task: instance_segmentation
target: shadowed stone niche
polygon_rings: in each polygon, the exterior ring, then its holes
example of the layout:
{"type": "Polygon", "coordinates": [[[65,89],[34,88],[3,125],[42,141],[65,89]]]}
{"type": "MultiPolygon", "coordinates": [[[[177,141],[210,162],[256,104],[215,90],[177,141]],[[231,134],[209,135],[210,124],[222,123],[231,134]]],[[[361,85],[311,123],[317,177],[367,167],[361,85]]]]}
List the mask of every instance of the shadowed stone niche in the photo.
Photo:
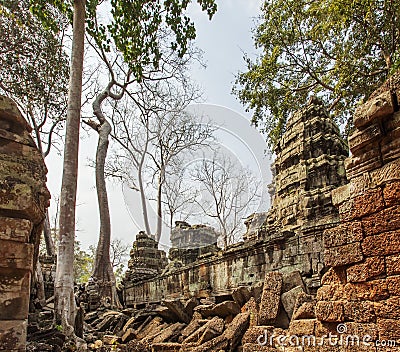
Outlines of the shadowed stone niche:
{"type": "Polygon", "coordinates": [[[10,99],[0,95],[0,351],[25,351],[27,322],[31,279],[38,253],[40,236],[45,215],[45,211],[49,204],[50,195],[45,184],[47,171],[41,154],[38,150],[30,134],[32,130],[19,111],[16,104],[10,99]]]}

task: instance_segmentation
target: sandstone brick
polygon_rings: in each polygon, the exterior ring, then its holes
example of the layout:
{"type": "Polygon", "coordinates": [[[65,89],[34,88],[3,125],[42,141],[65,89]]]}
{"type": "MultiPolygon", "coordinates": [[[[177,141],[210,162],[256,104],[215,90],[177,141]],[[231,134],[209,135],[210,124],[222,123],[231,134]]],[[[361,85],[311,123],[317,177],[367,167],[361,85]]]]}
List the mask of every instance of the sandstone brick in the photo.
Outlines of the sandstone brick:
{"type": "Polygon", "coordinates": [[[385,204],[383,198],[383,193],[381,188],[376,188],[367,191],[362,194],[339,206],[339,212],[341,220],[344,221],[353,220],[376,212],[384,208],[385,204]]]}
{"type": "Polygon", "coordinates": [[[32,228],[32,224],[29,220],[4,217],[0,217],[0,239],[10,240],[24,242],[28,242],[29,238],[32,228]]]}
{"type": "Polygon", "coordinates": [[[341,246],[329,248],[325,249],[324,254],[325,264],[328,266],[341,266],[355,263],[359,262],[363,260],[363,254],[361,248],[360,242],[353,243],[341,246]]]}
{"type": "Polygon", "coordinates": [[[393,275],[400,274],[400,254],[396,254],[398,255],[393,255],[385,257],[385,259],[387,275],[393,275]]]}
{"type": "Polygon", "coordinates": [[[358,152],[358,155],[347,158],[344,162],[346,170],[346,175],[349,180],[351,180],[364,174],[381,168],[383,164],[381,155],[380,150],[379,143],[377,142],[372,145],[368,146],[358,152]]]}
{"type": "Polygon", "coordinates": [[[400,296],[400,276],[390,276],[388,277],[387,277],[386,281],[389,293],[392,295],[400,296]]]}
{"type": "Polygon", "coordinates": [[[379,340],[399,340],[400,338],[400,320],[396,319],[377,319],[377,323],[379,335],[379,340]]]}
{"type": "Polygon", "coordinates": [[[327,248],[344,245],[352,243],[361,241],[363,237],[363,232],[361,222],[357,221],[346,223],[342,224],[330,229],[325,230],[323,234],[324,244],[325,248],[327,248]]]}
{"type": "Polygon", "coordinates": [[[302,286],[298,286],[287,292],[284,292],[281,296],[281,301],[284,308],[289,318],[290,319],[291,319],[294,311],[296,301],[298,296],[302,293],[304,293],[304,290],[302,286]]]}
{"type": "Polygon", "coordinates": [[[400,228],[400,207],[395,206],[384,209],[379,212],[363,218],[362,223],[365,235],[368,236],[376,234],[383,232],[394,230],[400,228]]]}
{"type": "Polygon", "coordinates": [[[366,146],[371,144],[381,138],[381,132],[380,127],[378,123],[374,123],[365,128],[361,130],[356,130],[353,134],[349,136],[348,141],[350,150],[353,155],[357,156],[359,155],[358,151],[366,146]]]}
{"type": "Polygon", "coordinates": [[[0,325],[0,351],[25,351],[26,335],[27,323],[23,320],[3,320],[0,325]]]}
{"type": "Polygon", "coordinates": [[[391,182],[400,180],[400,159],[397,159],[384,165],[379,169],[370,172],[371,181],[377,186],[384,185],[391,182]]]}
{"type": "Polygon", "coordinates": [[[314,335],[315,331],[316,319],[303,319],[299,320],[292,320],[290,323],[289,330],[289,334],[292,335],[296,335],[300,336],[307,335],[314,335]]]}
{"type": "Polygon", "coordinates": [[[249,322],[250,327],[257,326],[258,324],[258,312],[259,308],[258,305],[255,300],[254,297],[251,297],[249,301],[242,307],[241,311],[242,313],[247,312],[249,312],[250,315],[249,322]]]}
{"type": "Polygon", "coordinates": [[[397,231],[388,232],[377,235],[369,236],[365,238],[362,244],[362,250],[365,256],[379,256],[400,253],[400,230],[395,230],[397,231]]]}
{"type": "Polygon", "coordinates": [[[332,203],[335,207],[350,199],[352,195],[352,193],[351,184],[348,184],[341,186],[332,190],[331,194],[332,198],[332,203]]]}
{"type": "Polygon", "coordinates": [[[22,183],[16,183],[11,181],[3,180],[0,183],[0,205],[1,209],[7,212],[12,212],[16,216],[32,220],[35,223],[40,223],[44,219],[45,215],[43,211],[40,208],[37,202],[37,198],[30,186],[22,183]]]}
{"type": "Polygon", "coordinates": [[[396,130],[390,131],[382,138],[381,143],[381,149],[382,159],[384,163],[387,163],[400,157],[400,128],[397,128],[396,130]]]}
{"type": "Polygon", "coordinates": [[[344,290],[345,284],[340,284],[334,283],[330,285],[324,285],[319,288],[317,292],[317,300],[320,301],[331,301],[340,300],[344,295],[344,290]]]}
{"type": "Polygon", "coordinates": [[[347,268],[347,280],[350,282],[362,282],[367,281],[384,273],[385,271],[385,262],[384,257],[370,257],[365,259],[363,263],[353,265],[347,268]]]}
{"type": "Polygon", "coordinates": [[[331,302],[323,301],[319,301],[316,306],[315,313],[318,320],[326,322],[340,322],[344,321],[344,311],[343,302],[341,301],[329,301],[331,302]]]}
{"type": "MultiPolygon", "coordinates": [[[[267,336],[265,337],[271,336],[273,332],[274,327],[272,326],[252,326],[254,327],[249,327],[249,328],[245,333],[242,339],[242,344],[250,343],[254,344],[257,343],[257,339],[261,336],[267,336]]],[[[267,337],[267,342],[269,340],[267,337]]]]}
{"type": "Polygon", "coordinates": [[[2,294],[0,296],[0,320],[22,320],[27,318],[28,316],[30,280],[31,277],[29,271],[25,270],[11,269],[10,268],[4,269],[0,269],[0,285],[2,294]]]}
{"type": "Polygon", "coordinates": [[[277,272],[271,272],[266,274],[264,282],[263,294],[262,295],[259,314],[258,320],[259,324],[263,325],[267,325],[277,317],[279,309],[280,297],[282,286],[282,274],[277,272]]]}
{"type": "Polygon", "coordinates": [[[345,285],[344,292],[344,298],[351,301],[361,301],[365,300],[370,301],[375,301],[382,300],[388,298],[389,294],[387,285],[386,280],[382,279],[361,283],[349,283],[345,285]]]}
{"type": "Polygon", "coordinates": [[[378,337],[378,333],[377,324],[373,323],[367,323],[349,322],[344,323],[346,327],[346,331],[345,335],[355,335],[359,337],[361,341],[363,337],[367,335],[370,336],[373,341],[377,339],[378,337]]]}
{"type": "Polygon", "coordinates": [[[387,183],[383,191],[385,203],[386,203],[386,206],[392,206],[399,205],[400,203],[400,182],[396,180],[396,182],[387,183]]]}
{"type": "Polygon", "coordinates": [[[329,285],[334,283],[339,284],[344,284],[347,282],[346,277],[346,269],[343,267],[332,267],[328,269],[328,270],[323,276],[321,280],[321,284],[324,285],[329,285]]]}
{"type": "Polygon", "coordinates": [[[0,240],[0,268],[9,268],[18,269],[31,270],[33,263],[33,245],[14,241],[4,240],[0,240]]]}
{"type": "Polygon", "coordinates": [[[337,327],[338,323],[326,322],[316,320],[315,331],[316,336],[319,337],[325,336],[331,334],[336,334],[337,336],[337,327]]]}
{"type": "Polygon", "coordinates": [[[358,322],[370,322],[374,321],[376,317],[375,314],[374,306],[373,302],[365,301],[356,302],[350,301],[346,301],[344,304],[344,310],[345,320],[348,320],[358,322]]]}
{"type": "Polygon", "coordinates": [[[391,319],[396,319],[400,320],[400,297],[390,297],[389,299],[380,301],[379,302],[375,302],[374,306],[376,314],[376,316],[380,318],[391,319]]]}
{"type": "Polygon", "coordinates": [[[353,119],[354,124],[357,128],[361,128],[368,125],[373,121],[377,119],[381,119],[386,116],[393,114],[394,110],[392,104],[389,89],[376,96],[370,99],[364,104],[357,108],[354,114],[353,119]]]}

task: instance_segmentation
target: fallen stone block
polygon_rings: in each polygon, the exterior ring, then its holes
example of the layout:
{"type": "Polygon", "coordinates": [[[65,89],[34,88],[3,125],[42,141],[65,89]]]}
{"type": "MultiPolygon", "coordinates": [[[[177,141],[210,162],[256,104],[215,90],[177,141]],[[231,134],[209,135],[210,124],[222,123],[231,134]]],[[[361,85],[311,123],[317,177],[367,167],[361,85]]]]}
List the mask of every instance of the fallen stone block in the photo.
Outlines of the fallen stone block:
{"type": "Polygon", "coordinates": [[[316,300],[314,296],[306,294],[305,292],[300,292],[298,296],[297,297],[296,302],[294,306],[294,311],[292,316],[292,320],[307,319],[311,319],[315,318],[315,306],[317,301],[316,300]]]}
{"type": "Polygon", "coordinates": [[[222,336],[226,338],[229,342],[229,346],[228,351],[234,351],[239,344],[241,340],[249,325],[250,314],[247,312],[238,314],[228,326],[222,336]]]}
{"type": "Polygon", "coordinates": [[[235,288],[232,292],[232,296],[235,302],[241,307],[250,299],[251,295],[250,289],[246,286],[241,286],[237,288],[235,288]]]}
{"type": "Polygon", "coordinates": [[[181,344],[177,343],[153,343],[151,346],[152,352],[176,352],[180,351],[181,347],[181,344]]]}
{"type": "Polygon", "coordinates": [[[259,325],[258,324],[258,313],[259,309],[258,305],[255,300],[254,297],[251,297],[249,301],[242,307],[241,312],[249,312],[250,316],[250,320],[249,323],[250,327],[259,325]]]}
{"type": "Polygon", "coordinates": [[[180,300],[164,300],[163,303],[166,307],[170,309],[171,312],[175,314],[178,320],[182,322],[187,324],[190,322],[191,318],[189,314],[185,311],[185,307],[184,306],[180,300]]]}
{"type": "Polygon", "coordinates": [[[173,324],[161,331],[161,333],[156,336],[152,341],[154,343],[158,343],[167,342],[167,341],[177,337],[181,331],[186,325],[183,323],[178,323],[180,322],[173,324]]]}
{"type": "Polygon", "coordinates": [[[244,345],[248,343],[252,344],[256,344],[260,341],[261,344],[266,343],[266,345],[269,345],[270,339],[270,337],[273,333],[274,327],[272,326],[252,326],[254,327],[249,327],[243,336],[242,341],[242,345],[244,345]]]}
{"type": "Polygon", "coordinates": [[[276,319],[278,314],[282,284],[282,274],[277,272],[271,272],[266,274],[265,278],[264,283],[263,293],[261,299],[259,315],[258,320],[260,325],[268,325],[276,319]]]}
{"type": "Polygon", "coordinates": [[[289,320],[292,318],[298,296],[302,293],[304,293],[303,287],[299,286],[298,286],[286,292],[284,292],[281,296],[281,301],[284,308],[289,318],[289,320]]]}
{"type": "Polygon", "coordinates": [[[303,288],[304,292],[306,290],[300,271],[296,270],[289,273],[283,274],[282,279],[282,292],[285,292],[289,291],[294,288],[299,286],[303,288]]]}

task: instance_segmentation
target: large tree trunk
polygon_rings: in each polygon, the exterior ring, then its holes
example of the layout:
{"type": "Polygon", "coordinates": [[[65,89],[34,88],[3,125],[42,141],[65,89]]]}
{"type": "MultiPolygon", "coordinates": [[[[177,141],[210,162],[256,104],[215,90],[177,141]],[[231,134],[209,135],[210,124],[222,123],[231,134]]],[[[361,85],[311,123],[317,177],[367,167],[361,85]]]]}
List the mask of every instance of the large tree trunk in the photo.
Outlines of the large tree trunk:
{"type": "MultiPolygon", "coordinates": [[[[109,207],[107,190],[104,172],[109,143],[109,136],[111,132],[111,127],[102,112],[101,107],[102,102],[110,95],[110,90],[114,83],[111,81],[105,91],[98,95],[93,104],[93,111],[99,122],[96,126],[93,122],[88,123],[98,131],[98,142],[96,156],[96,162],[95,169],[97,194],[100,218],[100,231],[95,260],[94,268],[92,277],[96,279],[99,287],[99,293],[102,303],[110,303],[112,307],[122,307],[119,301],[116,289],[116,281],[110,259],[111,227],[109,207]]],[[[122,97],[123,91],[120,96],[113,96],[117,99],[122,97]]]]}
{"type": "Polygon", "coordinates": [[[97,281],[99,288],[99,292],[102,302],[110,302],[112,307],[121,307],[117,294],[116,287],[116,281],[110,259],[111,230],[109,208],[107,191],[104,172],[105,164],[109,142],[109,136],[111,132],[111,126],[105,119],[98,128],[98,132],[99,136],[96,157],[96,185],[100,218],[100,230],[99,239],[97,247],[93,275],[92,275],[97,281]]]}
{"type": "Polygon", "coordinates": [[[59,223],[60,227],[55,284],[55,323],[62,325],[63,333],[69,336],[73,336],[74,332],[75,309],[74,288],[74,275],[73,271],[74,257],[75,222],[76,195],[77,187],[78,163],[79,135],[81,106],[83,61],[84,53],[85,19],[85,0],[74,0],[73,5],[74,10],[73,19],[73,34],[68,102],[64,151],[63,172],[60,202],[60,218],[59,223]]]}
{"type": "Polygon", "coordinates": [[[138,168],[138,184],[140,192],[141,204],[143,217],[146,233],[150,237],[154,238],[155,237],[151,234],[150,223],[149,225],[147,206],[147,199],[145,194],[143,180],[142,175],[143,161],[144,161],[142,156],[142,159],[138,168]]]}
{"type": "Polygon", "coordinates": [[[159,242],[161,237],[162,231],[162,187],[164,179],[164,168],[162,168],[159,175],[158,179],[157,200],[157,224],[155,236],[155,241],[159,242]]]}

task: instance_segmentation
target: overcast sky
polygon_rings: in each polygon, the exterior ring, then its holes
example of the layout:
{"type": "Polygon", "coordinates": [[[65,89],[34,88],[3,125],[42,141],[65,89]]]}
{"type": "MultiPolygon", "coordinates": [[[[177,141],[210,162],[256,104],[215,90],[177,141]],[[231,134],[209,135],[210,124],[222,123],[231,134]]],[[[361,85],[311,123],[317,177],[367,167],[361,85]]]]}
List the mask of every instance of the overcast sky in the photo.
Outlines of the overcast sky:
{"type": "MultiPolygon", "coordinates": [[[[203,88],[207,111],[212,113],[218,123],[222,120],[231,136],[225,139],[224,146],[236,154],[242,164],[247,164],[260,170],[265,182],[270,182],[269,158],[263,157],[266,146],[261,135],[257,133],[243,117],[249,118],[249,114],[245,112],[243,107],[231,93],[233,82],[237,72],[245,69],[243,58],[243,52],[255,55],[251,31],[254,26],[254,19],[260,12],[261,0],[217,0],[218,10],[211,22],[195,3],[190,9],[190,16],[195,21],[197,32],[196,45],[204,51],[204,60],[208,67],[204,69],[193,67],[191,76],[203,88]],[[234,149],[239,145],[244,145],[240,152],[234,149]]],[[[79,167],[77,220],[78,238],[84,248],[97,243],[99,228],[99,220],[96,196],[94,170],[88,166],[88,160],[94,158],[96,149],[97,137],[93,134],[89,137],[83,132],[80,147],[80,163],[79,167]]],[[[132,243],[139,229],[135,217],[135,207],[132,203],[126,206],[121,185],[117,183],[108,182],[112,228],[112,237],[122,239],[127,243],[132,243]]],[[[46,160],[49,169],[48,180],[48,186],[53,196],[57,196],[60,192],[62,168],[62,158],[53,153],[46,160]]],[[[268,206],[268,202],[265,198],[260,206],[260,210],[265,210],[268,206]]],[[[54,200],[51,207],[51,214],[54,214],[54,200]]]]}

